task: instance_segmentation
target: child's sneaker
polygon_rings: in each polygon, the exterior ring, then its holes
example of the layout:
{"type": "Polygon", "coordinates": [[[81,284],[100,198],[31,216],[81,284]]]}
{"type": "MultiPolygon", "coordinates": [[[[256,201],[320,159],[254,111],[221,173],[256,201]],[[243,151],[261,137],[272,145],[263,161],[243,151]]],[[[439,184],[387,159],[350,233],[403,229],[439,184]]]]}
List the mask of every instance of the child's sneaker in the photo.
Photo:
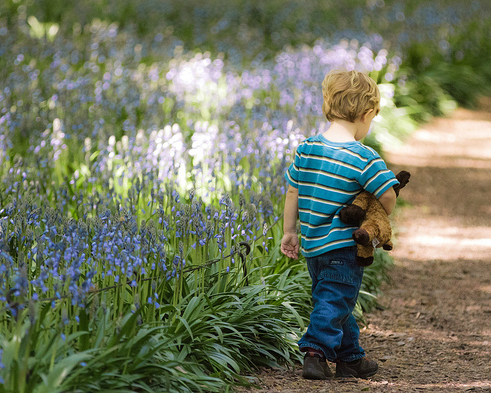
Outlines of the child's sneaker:
{"type": "Polygon", "coordinates": [[[336,377],[348,377],[367,378],[372,376],[376,374],[378,370],[378,365],[376,361],[370,360],[365,357],[352,362],[340,362],[336,363],[336,377]]]}
{"type": "Polygon", "coordinates": [[[329,367],[325,358],[317,353],[307,352],[305,355],[303,368],[302,377],[306,379],[313,379],[322,380],[334,377],[329,367]]]}

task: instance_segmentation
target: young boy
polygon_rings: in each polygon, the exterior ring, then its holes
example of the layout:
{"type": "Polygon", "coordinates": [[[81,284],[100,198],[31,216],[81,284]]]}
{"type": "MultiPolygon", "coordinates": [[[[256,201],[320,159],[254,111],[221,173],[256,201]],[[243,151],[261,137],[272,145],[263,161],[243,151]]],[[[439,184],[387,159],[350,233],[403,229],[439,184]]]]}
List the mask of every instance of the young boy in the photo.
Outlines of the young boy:
{"type": "Polygon", "coordinates": [[[305,353],[302,377],[312,379],[325,379],[333,376],[325,360],[336,363],[336,377],[353,377],[368,378],[378,371],[377,362],[366,358],[364,351],[359,344],[359,328],[352,313],[355,306],[363,275],[363,268],[355,263],[356,245],[351,235],[356,228],[343,224],[339,218],[339,211],[351,202],[364,189],[376,196],[388,214],[392,212],[397,198],[392,187],[398,183],[394,175],[375,151],[359,142],[368,133],[372,120],[380,110],[380,94],[376,83],[365,74],[354,71],[328,73],[322,84],[324,101],[322,111],[331,124],[326,132],[307,139],[298,146],[294,159],[285,176],[290,185],[286,197],[284,215],[284,234],[281,244],[281,250],[286,256],[298,259],[299,245],[296,224],[298,215],[300,219],[302,254],[306,257],[309,273],[312,279],[313,309],[307,331],[298,344],[301,351],[305,353]]]}

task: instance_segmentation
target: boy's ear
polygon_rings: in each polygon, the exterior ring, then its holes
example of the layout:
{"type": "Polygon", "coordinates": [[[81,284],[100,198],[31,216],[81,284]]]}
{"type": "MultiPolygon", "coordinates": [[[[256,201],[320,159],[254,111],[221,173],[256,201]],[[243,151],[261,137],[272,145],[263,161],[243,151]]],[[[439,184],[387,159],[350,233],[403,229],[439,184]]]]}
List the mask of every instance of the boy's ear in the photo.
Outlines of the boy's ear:
{"type": "Polygon", "coordinates": [[[369,114],[375,110],[373,108],[366,111],[366,112],[361,115],[361,121],[364,122],[369,114]]]}

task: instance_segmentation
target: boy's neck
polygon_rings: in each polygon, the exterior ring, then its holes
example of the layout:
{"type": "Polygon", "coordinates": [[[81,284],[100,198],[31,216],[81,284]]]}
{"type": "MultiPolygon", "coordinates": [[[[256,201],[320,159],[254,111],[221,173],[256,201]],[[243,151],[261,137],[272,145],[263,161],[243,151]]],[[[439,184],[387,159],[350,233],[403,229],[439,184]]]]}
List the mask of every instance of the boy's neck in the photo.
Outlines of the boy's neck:
{"type": "Polygon", "coordinates": [[[357,122],[351,122],[344,120],[333,120],[329,128],[322,135],[332,142],[350,142],[357,141],[356,136],[358,130],[358,126],[357,122]]]}

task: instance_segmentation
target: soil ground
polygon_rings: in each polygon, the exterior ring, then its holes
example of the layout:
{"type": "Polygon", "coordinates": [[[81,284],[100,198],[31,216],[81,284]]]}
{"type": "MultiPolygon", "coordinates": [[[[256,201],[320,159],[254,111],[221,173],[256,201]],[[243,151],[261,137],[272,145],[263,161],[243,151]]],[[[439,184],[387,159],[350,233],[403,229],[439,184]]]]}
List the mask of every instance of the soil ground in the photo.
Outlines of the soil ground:
{"type": "Polygon", "coordinates": [[[392,283],[384,285],[384,296],[380,302],[387,308],[368,314],[369,325],[361,332],[361,342],[369,357],[379,361],[379,373],[369,380],[362,379],[314,381],[301,379],[301,365],[292,370],[264,370],[258,376],[261,388],[241,392],[400,392],[491,392],[491,99],[483,99],[480,109],[475,111],[458,109],[447,118],[437,118],[417,131],[403,146],[391,148],[387,152],[387,160],[394,173],[404,168],[412,173],[411,181],[400,194],[408,204],[396,214],[397,242],[392,253],[396,263],[391,272],[392,283]]]}

